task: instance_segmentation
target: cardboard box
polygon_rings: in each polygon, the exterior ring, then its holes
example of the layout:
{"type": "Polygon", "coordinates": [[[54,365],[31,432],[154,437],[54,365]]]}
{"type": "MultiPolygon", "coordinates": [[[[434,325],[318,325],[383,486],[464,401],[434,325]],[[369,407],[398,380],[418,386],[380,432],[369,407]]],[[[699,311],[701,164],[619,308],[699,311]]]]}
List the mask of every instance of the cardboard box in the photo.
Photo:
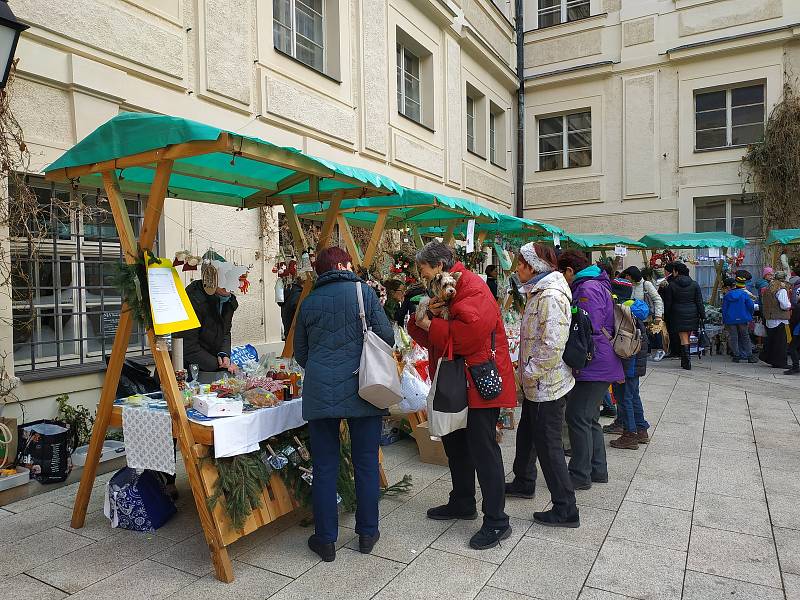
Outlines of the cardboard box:
{"type": "Polygon", "coordinates": [[[413,436],[417,443],[420,455],[420,460],[426,463],[447,466],[448,460],[444,450],[442,442],[439,438],[431,438],[428,427],[428,422],[425,421],[414,426],[413,436]]]}
{"type": "Polygon", "coordinates": [[[241,415],[243,411],[243,402],[240,400],[235,400],[224,398],[219,398],[214,394],[209,394],[195,396],[193,403],[193,408],[202,414],[208,417],[220,417],[241,415]]]}

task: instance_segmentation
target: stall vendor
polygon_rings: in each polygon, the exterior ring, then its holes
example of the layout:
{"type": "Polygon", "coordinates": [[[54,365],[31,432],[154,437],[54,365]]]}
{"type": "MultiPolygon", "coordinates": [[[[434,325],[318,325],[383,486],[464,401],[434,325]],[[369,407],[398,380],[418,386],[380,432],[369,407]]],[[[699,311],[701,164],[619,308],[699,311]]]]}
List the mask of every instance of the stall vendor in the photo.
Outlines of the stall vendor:
{"type": "Polygon", "coordinates": [[[203,265],[202,272],[202,279],[191,282],[185,289],[200,323],[201,327],[176,334],[184,340],[184,366],[188,371],[193,363],[199,366],[199,380],[204,383],[212,382],[226,372],[235,372],[236,366],[231,363],[231,334],[233,315],[238,307],[238,302],[232,291],[238,288],[240,277],[246,270],[228,262],[212,261],[203,265]]]}

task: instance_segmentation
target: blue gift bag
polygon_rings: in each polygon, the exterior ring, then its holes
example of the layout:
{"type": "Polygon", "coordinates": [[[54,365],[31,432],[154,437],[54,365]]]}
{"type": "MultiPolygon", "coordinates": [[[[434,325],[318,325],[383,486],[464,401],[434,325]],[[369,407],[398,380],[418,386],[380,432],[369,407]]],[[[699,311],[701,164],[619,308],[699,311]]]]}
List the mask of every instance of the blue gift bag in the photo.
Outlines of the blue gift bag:
{"type": "Polygon", "coordinates": [[[177,510],[173,502],[164,490],[164,484],[157,474],[148,470],[140,471],[126,467],[117,472],[107,484],[104,508],[104,515],[110,519],[112,526],[130,530],[152,532],[168,521],[177,510]]]}

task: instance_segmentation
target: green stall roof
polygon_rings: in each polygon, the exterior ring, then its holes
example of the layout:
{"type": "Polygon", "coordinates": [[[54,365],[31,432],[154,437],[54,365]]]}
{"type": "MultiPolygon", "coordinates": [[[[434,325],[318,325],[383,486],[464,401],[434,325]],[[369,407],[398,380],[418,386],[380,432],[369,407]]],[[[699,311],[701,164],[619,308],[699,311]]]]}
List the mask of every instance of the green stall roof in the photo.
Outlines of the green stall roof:
{"type": "Polygon", "coordinates": [[[638,248],[646,248],[645,244],[628,237],[616,235],[602,234],[579,234],[567,233],[565,239],[584,250],[601,249],[606,249],[613,248],[617,245],[638,248]]]}
{"type": "Polygon", "coordinates": [[[715,247],[722,248],[744,248],[747,243],[746,239],[725,232],[707,232],[703,233],[648,234],[638,240],[647,248],[652,249],[670,248],[683,249],[691,249],[715,247]]]}
{"type": "Polygon", "coordinates": [[[297,202],[305,202],[339,192],[346,196],[364,196],[386,194],[403,195],[407,189],[390,178],[365,170],[310,156],[294,148],[279,146],[258,138],[244,135],[178,117],[145,113],[125,113],[114,117],[96,129],[45,169],[48,179],[77,180],[84,184],[102,185],[101,172],[114,169],[118,176],[122,191],[147,192],[155,176],[155,165],[161,159],[175,159],[169,182],[169,196],[191,200],[238,207],[251,207],[267,204],[280,204],[285,198],[297,202]],[[318,189],[313,189],[309,177],[319,178],[318,189]]]}
{"type": "Polygon", "coordinates": [[[796,244],[800,244],[800,229],[782,229],[780,230],[771,230],[767,239],[767,245],[779,244],[783,245],[796,244]]]}

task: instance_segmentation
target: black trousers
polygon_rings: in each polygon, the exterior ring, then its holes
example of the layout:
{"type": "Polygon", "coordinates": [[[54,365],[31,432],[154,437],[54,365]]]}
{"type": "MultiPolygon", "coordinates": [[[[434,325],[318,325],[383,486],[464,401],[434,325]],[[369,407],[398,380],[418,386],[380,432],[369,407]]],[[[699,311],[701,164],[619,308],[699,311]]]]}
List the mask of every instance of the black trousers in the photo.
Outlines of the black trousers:
{"type": "Polygon", "coordinates": [[[591,483],[592,479],[606,478],[608,474],[605,446],[602,429],[599,422],[600,408],[609,382],[579,381],[569,393],[565,415],[569,431],[569,435],[572,451],[572,457],[569,463],[569,472],[573,480],[581,484],[591,483]]]}
{"type": "Polygon", "coordinates": [[[792,360],[792,365],[796,368],[800,367],[800,335],[793,335],[792,340],[788,348],[788,353],[792,360]]]}
{"type": "Polygon", "coordinates": [[[771,328],[767,327],[767,337],[764,349],[758,358],[774,367],[783,368],[787,368],[787,347],[788,343],[786,334],[787,326],[781,322],[777,327],[771,328]]]}
{"type": "Polygon", "coordinates": [[[509,525],[509,519],[505,512],[505,476],[501,451],[496,438],[496,427],[500,408],[487,408],[479,409],[469,408],[467,427],[443,436],[442,440],[445,452],[448,458],[453,487],[450,493],[449,505],[456,511],[466,513],[474,510],[476,505],[475,494],[475,477],[476,473],[483,497],[482,508],[484,515],[484,526],[500,529],[509,525]]]}
{"type": "Polygon", "coordinates": [[[550,491],[554,510],[562,517],[570,519],[577,515],[576,499],[573,486],[567,467],[561,438],[567,399],[566,395],[556,401],[540,402],[523,401],[521,418],[518,426],[516,452],[514,464],[515,481],[532,491],[536,481],[536,468],[535,463],[538,458],[545,480],[550,491]]]}

